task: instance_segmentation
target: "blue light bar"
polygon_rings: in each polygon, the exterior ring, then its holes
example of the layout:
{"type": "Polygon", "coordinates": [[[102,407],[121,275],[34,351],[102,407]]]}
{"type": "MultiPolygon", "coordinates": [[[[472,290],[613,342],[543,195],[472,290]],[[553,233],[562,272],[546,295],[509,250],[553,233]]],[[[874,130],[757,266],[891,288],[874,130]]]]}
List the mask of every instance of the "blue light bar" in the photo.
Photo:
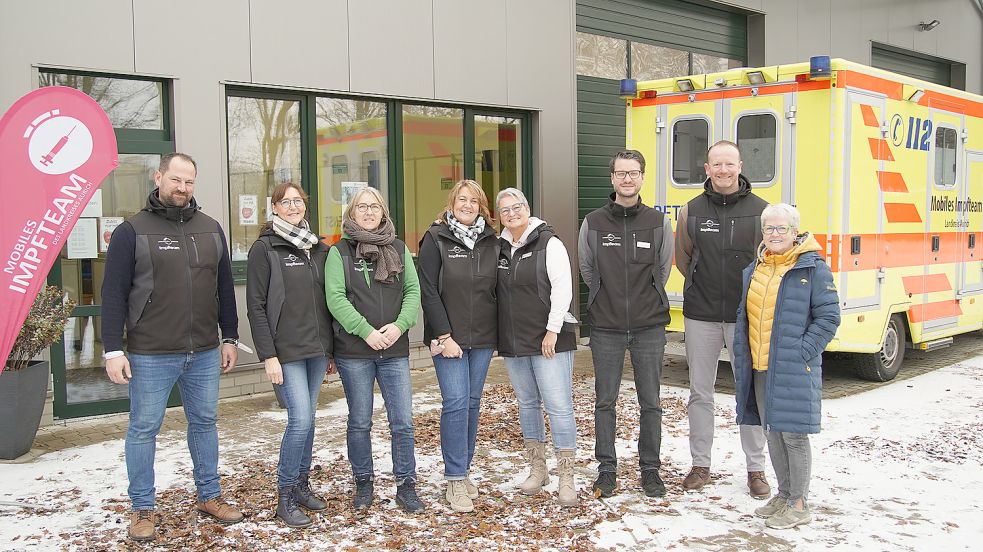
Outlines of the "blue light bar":
{"type": "Polygon", "coordinates": [[[623,98],[637,98],[637,81],[634,79],[621,79],[620,82],[619,92],[619,96],[623,98]]]}
{"type": "Polygon", "coordinates": [[[829,56],[814,56],[810,58],[810,77],[812,78],[831,77],[831,64],[829,56]]]}

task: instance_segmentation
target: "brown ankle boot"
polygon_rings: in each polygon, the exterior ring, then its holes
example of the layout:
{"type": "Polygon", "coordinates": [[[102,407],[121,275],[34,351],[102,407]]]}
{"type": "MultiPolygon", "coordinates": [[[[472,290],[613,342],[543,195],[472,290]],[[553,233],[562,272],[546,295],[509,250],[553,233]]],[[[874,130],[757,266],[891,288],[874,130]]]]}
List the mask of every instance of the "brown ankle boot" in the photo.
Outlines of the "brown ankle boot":
{"type": "Polygon", "coordinates": [[[153,510],[139,510],[131,512],[130,517],[130,522],[128,530],[128,538],[135,541],[149,541],[155,539],[155,514],[153,510]]]}
{"type": "Polygon", "coordinates": [[[684,479],[682,485],[685,491],[696,491],[702,489],[710,480],[709,467],[693,466],[690,472],[684,479]]]}
{"type": "Polygon", "coordinates": [[[763,500],[769,498],[771,495],[771,489],[766,479],[764,471],[754,471],[752,472],[748,472],[748,486],[750,494],[754,499],[763,500]]]}
{"type": "Polygon", "coordinates": [[[225,524],[233,524],[242,521],[243,515],[241,512],[224,502],[219,496],[204,502],[197,502],[196,507],[199,512],[209,515],[220,523],[225,524]]]}

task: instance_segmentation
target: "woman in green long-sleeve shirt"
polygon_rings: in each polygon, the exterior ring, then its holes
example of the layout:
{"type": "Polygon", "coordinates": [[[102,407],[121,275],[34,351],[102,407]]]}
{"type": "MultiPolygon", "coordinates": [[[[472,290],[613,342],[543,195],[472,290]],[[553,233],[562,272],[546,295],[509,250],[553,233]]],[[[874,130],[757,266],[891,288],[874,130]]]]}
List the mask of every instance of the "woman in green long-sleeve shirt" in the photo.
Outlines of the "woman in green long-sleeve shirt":
{"type": "Polygon", "coordinates": [[[373,469],[371,435],[374,383],[378,381],[385,403],[391,434],[394,476],[397,484],[396,503],[407,512],[414,513],[424,508],[415,491],[416,470],[412,413],[412,391],[409,370],[409,343],[406,331],[415,324],[420,306],[420,289],[411,254],[403,242],[395,238],[395,230],[385,202],[377,189],[366,187],[355,194],[348,203],[344,216],[343,237],[329,252],[325,265],[325,290],[328,307],[334,319],[334,353],[349,409],[347,432],[348,453],[356,485],[353,501],[356,509],[367,509],[373,501],[373,469]]]}

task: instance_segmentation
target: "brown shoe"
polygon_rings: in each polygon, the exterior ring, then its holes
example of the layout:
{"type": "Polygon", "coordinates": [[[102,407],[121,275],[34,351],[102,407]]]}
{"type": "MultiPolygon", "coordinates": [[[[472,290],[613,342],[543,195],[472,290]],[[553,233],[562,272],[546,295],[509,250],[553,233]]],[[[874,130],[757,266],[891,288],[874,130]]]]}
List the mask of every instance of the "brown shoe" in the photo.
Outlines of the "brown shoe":
{"type": "Polygon", "coordinates": [[[710,480],[709,467],[693,466],[690,472],[684,479],[682,484],[685,491],[696,491],[702,489],[710,480]]]}
{"type": "Polygon", "coordinates": [[[130,513],[130,522],[128,530],[128,538],[135,541],[149,541],[155,539],[155,514],[153,510],[138,510],[130,513]]]}
{"type": "Polygon", "coordinates": [[[222,501],[220,497],[217,497],[204,502],[197,502],[196,506],[198,511],[206,514],[223,524],[233,524],[243,520],[243,513],[222,501]]]}
{"type": "Polygon", "coordinates": [[[764,471],[755,471],[753,472],[748,472],[748,486],[750,494],[754,499],[763,500],[769,498],[771,495],[771,489],[766,479],[764,471]]]}

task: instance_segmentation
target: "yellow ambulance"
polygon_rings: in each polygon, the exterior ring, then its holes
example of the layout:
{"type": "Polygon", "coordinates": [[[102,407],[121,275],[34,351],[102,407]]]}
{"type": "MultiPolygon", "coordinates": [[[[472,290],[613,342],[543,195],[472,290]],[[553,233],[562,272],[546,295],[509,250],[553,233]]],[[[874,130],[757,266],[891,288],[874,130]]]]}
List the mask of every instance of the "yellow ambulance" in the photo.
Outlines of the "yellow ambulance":
{"type": "MultiPolygon", "coordinates": [[[[751,68],[643,82],[623,81],[621,93],[627,104],[627,146],[643,152],[648,162],[643,201],[662,210],[675,220],[681,206],[703,191],[705,155],[709,145],[723,138],[737,143],[742,153],[744,175],[751,181],[755,193],[769,202],[786,202],[797,206],[802,216],[801,229],[813,233],[825,250],[825,257],[833,271],[841,302],[842,324],[827,350],[856,353],[858,375],[882,382],[894,378],[902,363],[906,346],[927,350],[949,345],[954,335],[982,329],[983,319],[983,97],[839,59],[817,56],[807,63],[751,68]]],[[[667,287],[673,307],[670,329],[682,331],[682,275],[674,270],[667,287]]]]}

